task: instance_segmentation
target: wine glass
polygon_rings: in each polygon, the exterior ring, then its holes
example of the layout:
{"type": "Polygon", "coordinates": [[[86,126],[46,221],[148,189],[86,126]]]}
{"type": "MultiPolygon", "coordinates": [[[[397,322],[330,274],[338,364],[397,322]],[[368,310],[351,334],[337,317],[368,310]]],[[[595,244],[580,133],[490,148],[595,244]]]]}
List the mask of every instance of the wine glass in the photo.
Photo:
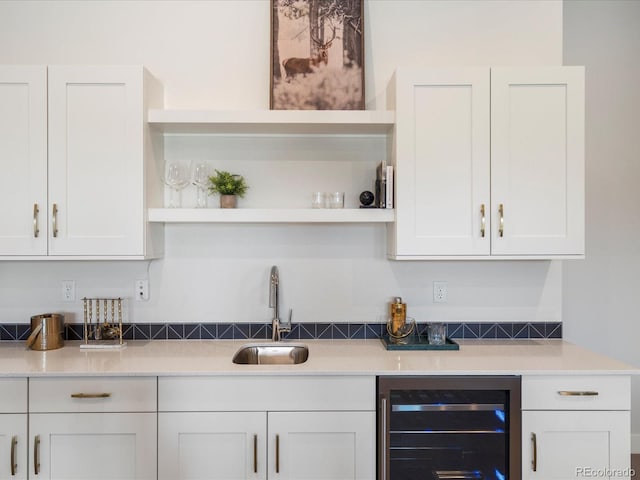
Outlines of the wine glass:
{"type": "Polygon", "coordinates": [[[203,161],[195,161],[192,167],[192,174],[191,178],[192,184],[197,187],[196,208],[207,208],[207,197],[206,188],[208,184],[210,173],[210,167],[208,163],[203,161]]]}
{"type": "Polygon", "coordinates": [[[177,208],[181,207],[181,190],[185,188],[189,183],[189,172],[184,162],[178,161],[169,161],[165,163],[165,167],[163,181],[170,189],[169,208],[177,208]]]}

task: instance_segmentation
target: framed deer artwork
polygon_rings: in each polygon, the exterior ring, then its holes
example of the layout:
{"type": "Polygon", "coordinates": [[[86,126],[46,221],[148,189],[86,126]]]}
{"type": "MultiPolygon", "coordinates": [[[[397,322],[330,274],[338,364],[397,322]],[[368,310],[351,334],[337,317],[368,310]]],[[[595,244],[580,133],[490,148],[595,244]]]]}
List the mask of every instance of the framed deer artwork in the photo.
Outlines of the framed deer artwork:
{"type": "Polygon", "coordinates": [[[363,0],[271,0],[271,78],[270,105],[272,109],[283,110],[364,110],[364,47],[363,0]]]}

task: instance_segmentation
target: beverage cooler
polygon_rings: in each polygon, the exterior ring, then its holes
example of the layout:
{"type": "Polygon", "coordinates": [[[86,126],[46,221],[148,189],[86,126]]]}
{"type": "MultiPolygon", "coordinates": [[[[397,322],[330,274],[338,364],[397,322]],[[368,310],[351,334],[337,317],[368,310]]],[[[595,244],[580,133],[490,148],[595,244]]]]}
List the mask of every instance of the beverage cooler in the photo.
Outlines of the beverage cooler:
{"type": "Polygon", "coordinates": [[[516,480],[521,478],[521,423],[520,378],[513,376],[454,376],[412,377],[389,376],[378,378],[378,480],[516,480]]]}

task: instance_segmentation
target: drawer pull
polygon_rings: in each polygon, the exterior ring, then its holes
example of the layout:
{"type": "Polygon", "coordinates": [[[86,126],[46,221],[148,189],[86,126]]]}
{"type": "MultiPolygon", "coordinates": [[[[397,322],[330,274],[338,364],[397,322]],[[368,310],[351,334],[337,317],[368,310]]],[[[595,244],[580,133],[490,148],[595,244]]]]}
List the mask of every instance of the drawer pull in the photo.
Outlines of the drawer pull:
{"type": "Polygon", "coordinates": [[[34,472],[37,476],[40,472],[40,464],[39,453],[40,441],[40,437],[41,436],[37,435],[34,438],[34,472]]]}
{"type": "Polygon", "coordinates": [[[586,396],[598,396],[600,392],[594,391],[569,391],[561,390],[563,391],[558,391],[559,396],[581,396],[579,397],[586,396]]]}
{"type": "Polygon", "coordinates": [[[33,234],[34,238],[38,238],[39,234],[38,218],[39,210],[38,205],[39,204],[35,203],[33,209],[33,234]]]}
{"type": "Polygon", "coordinates": [[[90,399],[103,398],[107,398],[111,397],[111,393],[72,393],[74,394],[70,394],[71,398],[82,399],[90,399]]]}
{"type": "Polygon", "coordinates": [[[532,469],[535,473],[537,470],[537,438],[535,433],[532,433],[531,436],[532,448],[533,452],[532,459],[532,469]]]}
{"type": "Polygon", "coordinates": [[[15,476],[16,474],[17,469],[16,456],[16,447],[18,442],[17,437],[18,436],[13,436],[11,441],[10,462],[10,466],[11,476],[15,476]]]}
{"type": "Polygon", "coordinates": [[[58,228],[57,224],[58,216],[58,208],[56,203],[54,203],[52,207],[52,216],[53,236],[54,238],[58,236],[58,228]]]}

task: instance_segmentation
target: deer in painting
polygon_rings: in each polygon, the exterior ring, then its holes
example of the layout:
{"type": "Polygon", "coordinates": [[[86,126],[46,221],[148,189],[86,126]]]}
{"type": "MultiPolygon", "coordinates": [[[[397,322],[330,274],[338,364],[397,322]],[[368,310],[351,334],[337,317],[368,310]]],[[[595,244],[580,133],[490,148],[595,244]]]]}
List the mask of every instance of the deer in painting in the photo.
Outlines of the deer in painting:
{"type": "Polygon", "coordinates": [[[330,40],[326,42],[323,42],[317,39],[312,32],[311,37],[312,41],[316,44],[318,50],[317,55],[306,58],[300,58],[294,57],[286,59],[282,62],[282,64],[286,73],[286,78],[291,78],[298,74],[302,74],[306,76],[307,73],[313,73],[315,67],[319,66],[322,62],[326,66],[328,62],[328,50],[336,36],[336,30],[334,26],[332,29],[332,36],[330,40]]]}

